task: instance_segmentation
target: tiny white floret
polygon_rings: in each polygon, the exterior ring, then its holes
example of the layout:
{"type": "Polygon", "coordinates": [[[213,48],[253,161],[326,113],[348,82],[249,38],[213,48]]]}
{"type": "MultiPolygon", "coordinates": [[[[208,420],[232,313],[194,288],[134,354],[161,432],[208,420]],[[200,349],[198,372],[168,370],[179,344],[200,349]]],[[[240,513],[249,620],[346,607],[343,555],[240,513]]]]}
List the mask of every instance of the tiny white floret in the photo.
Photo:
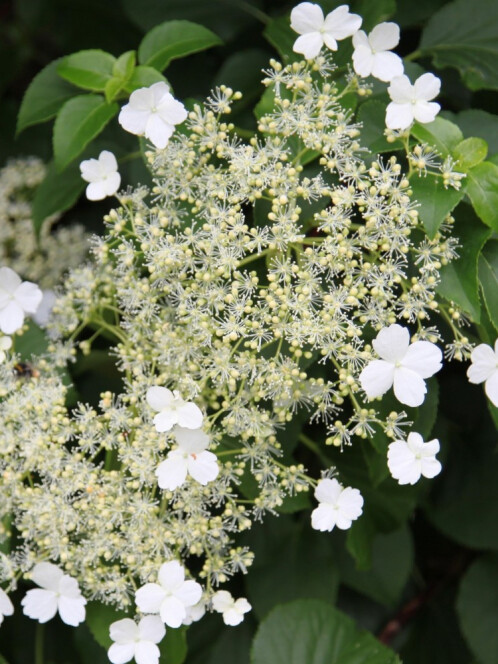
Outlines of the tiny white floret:
{"type": "Polygon", "coordinates": [[[442,467],[436,456],[440,448],[439,440],[435,439],[424,443],[422,436],[418,433],[412,431],[408,436],[406,441],[401,440],[397,440],[391,443],[388,448],[388,467],[393,478],[397,480],[400,485],[410,484],[413,485],[423,476],[427,478],[432,478],[439,474],[442,467]]]}
{"type": "Polygon", "coordinates": [[[392,79],[388,92],[392,101],[386,108],[386,125],[389,129],[398,130],[405,130],[415,121],[424,124],[432,122],[440,110],[440,104],[431,101],[440,93],[441,80],[430,72],[420,76],[412,86],[407,75],[397,76],[392,79]]]}
{"type": "Polygon", "coordinates": [[[0,363],[4,362],[6,358],[6,353],[5,351],[9,350],[12,346],[12,339],[8,336],[1,336],[0,339],[0,363]]]}
{"type": "Polygon", "coordinates": [[[342,5],[336,8],[325,17],[321,8],[318,4],[303,2],[296,6],[291,13],[291,28],[300,35],[293,45],[294,52],[302,54],[308,59],[313,59],[319,54],[323,45],[336,52],[338,46],[337,41],[342,40],[355,34],[361,26],[362,18],[355,14],[349,14],[349,5],[342,5]]]}
{"type": "Polygon", "coordinates": [[[98,159],[91,159],[85,160],[80,163],[80,170],[82,179],[89,183],[86,189],[86,195],[89,200],[94,201],[102,200],[107,197],[113,195],[118,191],[121,181],[121,177],[118,171],[118,166],[116,158],[112,152],[105,150],[100,152],[98,159]]]}
{"type": "Polygon", "coordinates": [[[11,269],[3,266],[0,270],[0,330],[5,334],[12,334],[21,328],[24,322],[25,314],[35,314],[42,300],[42,292],[36,284],[28,281],[23,282],[19,276],[11,269]]]}
{"type": "Polygon", "coordinates": [[[468,378],[471,383],[476,384],[485,383],[485,393],[495,407],[498,407],[498,338],[494,345],[494,349],[490,346],[486,344],[481,344],[474,348],[471,354],[471,365],[467,371],[468,378]]]}
{"type": "Polygon", "coordinates": [[[4,590],[0,588],[0,626],[3,621],[5,616],[11,616],[14,612],[14,607],[10,599],[4,590]]]}
{"type": "Polygon", "coordinates": [[[150,86],[135,90],[131,95],[128,103],[121,109],[118,120],[122,127],[127,131],[135,135],[144,136],[152,142],[156,148],[163,149],[167,144],[175,129],[175,125],[182,123],[187,117],[188,113],[183,104],[174,98],[169,91],[169,86],[164,82],[159,82],[150,86]]]}
{"type": "Polygon", "coordinates": [[[85,620],[85,608],[86,600],[81,594],[77,581],[69,575],[64,574],[62,570],[52,563],[44,562],[34,566],[31,575],[32,580],[41,588],[29,590],[21,602],[24,614],[43,623],[53,618],[58,611],[61,618],[64,623],[72,626],[76,626],[85,620]]]}
{"type": "Polygon", "coordinates": [[[112,664],[124,664],[135,658],[136,664],[159,664],[160,652],[157,644],[161,642],[166,633],[166,629],[160,617],[155,615],[143,617],[138,624],[134,620],[127,618],[111,623],[109,630],[110,637],[114,643],[108,648],[108,657],[112,664]]]}
{"type": "Polygon", "coordinates": [[[417,407],[423,403],[427,389],[424,379],[429,378],[442,368],[442,353],[436,345],[427,341],[417,341],[411,344],[409,330],[397,324],[393,324],[381,330],[371,344],[381,359],[372,361],[364,368],[359,377],[360,384],[369,398],[373,398],[381,396],[394,386],[394,395],[401,403],[413,407],[417,407]]]}
{"type": "Polygon", "coordinates": [[[353,37],[353,44],[355,48],[353,55],[353,64],[355,72],[362,77],[372,76],[384,82],[390,81],[395,77],[403,75],[404,67],[401,58],[390,51],[399,44],[400,32],[398,25],[392,22],[385,22],[376,25],[367,37],[365,31],[358,31],[353,37]]]}
{"type": "Polygon", "coordinates": [[[332,531],[336,525],[338,529],[349,529],[354,521],[362,515],[363,499],[359,490],[351,487],[344,487],[334,478],[324,478],[319,481],[315,490],[315,498],[319,501],[319,506],[312,511],[312,528],[321,531],[332,531]]]}
{"type": "Polygon", "coordinates": [[[146,397],[149,406],[159,414],[154,417],[154,423],[155,427],[158,432],[165,432],[169,431],[176,425],[189,429],[197,429],[202,426],[203,418],[202,412],[197,405],[192,402],[187,402],[182,399],[178,391],[172,391],[163,387],[155,386],[148,389],[146,397]]]}
{"type": "Polygon", "coordinates": [[[177,427],[174,431],[178,444],[178,448],[168,453],[166,460],[160,463],[156,471],[159,488],[173,491],[185,482],[187,474],[202,485],[206,485],[217,477],[219,470],[216,455],[208,451],[209,437],[202,431],[177,427]]]}
{"type": "Polygon", "coordinates": [[[235,626],[241,623],[244,619],[244,614],[250,611],[252,607],[245,597],[235,600],[228,591],[220,590],[215,593],[212,599],[212,606],[215,611],[222,614],[224,623],[230,626],[235,626]]]}
{"type": "Polygon", "coordinates": [[[135,598],[138,609],[144,613],[159,614],[163,622],[169,627],[176,628],[180,626],[187,616],[187,608],[195,605],[200,601],[202,594],[202,586],[193,580],[185,580],[185,571],[182,565],[177,561],[170,561],[161,566],[158,576],[158,583],[147,583],[136,591],[135,598]]]}

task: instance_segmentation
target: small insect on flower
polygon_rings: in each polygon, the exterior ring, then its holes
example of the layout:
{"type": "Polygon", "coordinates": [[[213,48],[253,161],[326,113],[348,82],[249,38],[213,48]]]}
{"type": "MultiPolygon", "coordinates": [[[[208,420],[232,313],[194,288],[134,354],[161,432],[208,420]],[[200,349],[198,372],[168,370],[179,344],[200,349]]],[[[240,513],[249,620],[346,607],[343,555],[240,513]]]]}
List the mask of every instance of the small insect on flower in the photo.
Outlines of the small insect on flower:
{"type": "Polygon", "coordinates": [[[244,614],[250,611],[252,607],[245,597],[235,600],[228,591],[221,590],[216,592],[212,599],[212,605],[214,610],[219,613],[222,613],[224,624],[231,626],[235,626],[241,623],[244,618],[244,614]]]}
{"type": "Polygon", "coordinates": [[[31,364],[27,362],[19,362],[14,365],[13,370],[16,376],[16,377],[28,379],[33,378],[37,378],[40,376],[40,372],[31,364]]]}

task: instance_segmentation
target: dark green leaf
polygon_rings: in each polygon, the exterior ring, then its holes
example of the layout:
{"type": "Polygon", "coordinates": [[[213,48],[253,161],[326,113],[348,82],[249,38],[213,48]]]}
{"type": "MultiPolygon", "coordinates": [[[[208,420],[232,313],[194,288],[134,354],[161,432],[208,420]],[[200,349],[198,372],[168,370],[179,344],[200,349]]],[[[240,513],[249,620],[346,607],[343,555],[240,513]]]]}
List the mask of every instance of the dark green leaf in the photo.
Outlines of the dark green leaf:
{"type": "Polygon", "coordinates": [[[358,629],[349,617],[325,603],[315,600],[300,600],[275,608],[261,624],[253,643],[251,664],[398,664],[399,660],[395,653],[384,646],[369,633],[358,629]]]}
{"type": "Polygon", "coordinates": [[[459,0],[446,5],[433,15],[422,34],[420,49],[423,53],[432,55],[438,68],[453,67],[459,70],[466,85],[473,90],[486,89],[498,89],[498,6],[495,0],[474,0],[470,12],[468,0],[459,0]]]}
{"type": "Polygon", "coordinates": [[[482,290],[484,300],[491,322],[498,331],[498,240],[491,240],[485,247],[479,259],[478,270],[479,280],[482,290]]]}
{"type": "Polygon", "coordinates": [[[367,101],[360,105],[357,117],[358,121],[362,122],[363,126],[360,139],[361,145],[368,148],[370,152],[374,154],[384,152],[392,151],[401,146],[399,142],[395,144],[387,141],[384,134],[386,105],[380,101],[372,99],[367,101]]]}
{"type": "Polygon", "coordinates": [[[498,660],[498,631],[495,627],[498,623],[498,555],[494,554],[480,557],[469,569],[462,581],[457,601],[457,609],[463,633],[477,660],[483,664],[495,664],[498,660]]]}
{"type": "Polygon", "coordinates": [[[57,169],[62,170],[81,153],[89,142],[99,134],[108,123],[117,113],[119,109],[117,103],[107,104],[101,96],[95,95],[82,95],[70,100],[61,109],[54,125],[54,136],[53,140],[55,164],[57,169]]]}
{"type": "MultiPolygon", "coordinates": [[[[373,2],[370,0],[356,0],[351,3],[351,11],[358,14],[363,18],[362,29],[366,31],[369,31],[379,23],[386,21],[394,15],[396,11],[396,0],[377,0],[373,2]]],[[[341,1],[336,4],[341,4],[341,1]]]]}
{"type": "Polygon", "coordinates": [[[442,267],[440,272],[441,280],[437,288],[438,292],[448,300],[456,303],[478,323],[480,319],[480,305],[477,274],[479,254],[490,234],[489,229],[482,225],[477,218],[467,206],[463,205],[455,216],[453,235],[459,239],[458,257],[447,265],[442,267]]]}
{"type": "Polygon", "coordinates": [[[185,626],[175,629],[168,628],[166,632],[166,636],[159,645],[161,656],[161,661],[165,664],[182,664],[185,660],[187,653],[186,630],[185,626]]]}
{"type": "Polygon", "coordinates": [[[498,166],[488,161],[475,165],[467,174],[467,193],[478,216],[489,226],[495,230],[498,230],[498,166]]]}
{"type": "Polygon", "coordinates": [[[464,135],[469,137],[476,136],[485,140],[488,144],[490,154],[498,153],[498,116],[478,109],[470,109],[462,111],[455,116],[455,121],[464,133],[464,135]]]}
{"type": "Polygon", "coordinates": [[[412,430],[421,434],[423,438],[427,441],[431,434],[435,424],[438,412],[439,396],[439,386],[437,378],[433,377],[426,380],[427,388],[427,393],[423,403],[417,410],[417,415],[414,421],[412,430]]]}
{"type": "Polygon", "coordinates": [[[85,50],[69,55],[62,59],[57,69],[58,74],[63,78],[78,87],[92,91],[104,91],[107,83],[111,78],[113,74],[113,67],[116,62],[116,58],[110,54],[101,50],[93,49],[89,50],[85,50]]]}
{"type": "Polygon", "coordinates": [[[54,164],[51,164],[47,171],[46,177],[37,189],[34,198],[32,206],[32,215],[34,230],[38,235],[45,219],[53,214],[65,211],[72,207],[82,192],[86,184],[82,179],[78,164],[73,165],[61,173],[58,173],[54,164]]]}
{"type": "Polygon", "coordinates": [[[109,627],[114,622],[122,619],[128,617],[126,613],[122,611],[117,611],[114,607],[96,602],[89,602],[86,607],[86,622],[95,640],[102,646],[107,649],[113,644],[109,634],[109,627]]]}
{"type": "Polygon", "coordinates": [[[17,133],[29,126],[47,121],[54,117],[67,100],[79,93],[76,88],[60,78],[56,71],[62,59],[58,59],[51,63],[35,76],[27,89],[22,101],[17,122],[17,133]]]}
{"type": "Polygon", "coordinates": [[[488,146],[485,140],[475,137],[472,137],[465,139],[454,148],[453,155],[458,161],[457,168],[466,172],[474,166],[482,162],[486,158],[488,151],[488,146]]]}
{"type": "Polygon", "coordinates": [[[138,57],[140,64],[153,67],[160,71],[164,70],[172,60],[205,50],[222,43],[221,39],[210,30],[203,26],[189,21],[169,21],[157,26],[145,35],[138,49],[138,57]]]}
{"type": "Polygon", "coordinates": [[[39,355],[46,352],[49,343],[45,332],[33,321],[29,319],[28,328],[21,336],[16,335],[14,341],[15,347],[15,351],[20,354],[22,360],[30,361],[34,355],[39,355]]]}
{"type": "Polygon", "coordinates": [[[463,139],[463,135],[459,127],[455,124],[438,116],[432,123],[422,124],[415,123],[411,130],[411,134],[420,141],[436,148],[443,158],[451,154],[453,150],[463,139]]]}
{"type": "Polygon", "coordinates": [[[298,35],[294,32],[290,26],[290,20],[288,16],[282,16],[270,21],[265,27],[263,34],[267,40],[277,51],[284,61],[291,60],[299,60],[304,58],[304,56],[293,51],[293,46],[298,35]]]}
{"type": "Polygon", "coordinates": [[[464,193],[464,188],[457,190],[451,187],[446,188],[444,187],[442,178],[429,172],[426,176],[412,175],[409,182],[413,192],[413,200],[419,203],[418,212],[428,236],[433,239],[447,216],[456,206],[463,197],[464,193]]]}
{"type": "Polygon", "coordinates": [[[158,71],[152,67],[144,66],[137,66],[134,70],[131,77],[125,84],[124,89],[129,93],[133,92],[133,91],[142,87],[148,87],[158,82],[167,82],[165,77],[158,71]]]}

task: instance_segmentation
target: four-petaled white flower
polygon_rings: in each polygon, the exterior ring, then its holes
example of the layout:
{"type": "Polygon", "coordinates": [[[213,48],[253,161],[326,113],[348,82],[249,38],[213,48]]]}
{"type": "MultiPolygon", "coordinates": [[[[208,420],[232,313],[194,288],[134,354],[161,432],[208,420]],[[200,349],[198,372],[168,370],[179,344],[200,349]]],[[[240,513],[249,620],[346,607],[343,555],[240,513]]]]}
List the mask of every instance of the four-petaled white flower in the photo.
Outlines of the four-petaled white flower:
{"type": "Polygon", "coordinates": [[[348,5],[342,5],[336,8],[325,17],[320,6],[309,2],[303,2],[295,7],[291,13],[291,26],[300,36],[295,42],[293,48],[294,52],[302,54],[308,59],[313,59],[318,55],[323,45],[334,51],[338,49],[337,41],[354,35],[362,25],[362,18],[354,14],[350,14],[348,5]]]}
{"type": "Polygon", "coordinates": [[[343,487],[335,478],[323,478],[318,483],[314,494],[320,505],[312,511],[312,528],[321,531],[332,531],[336,525],[339,529],[347,529],[351,527],[353,521],[362,515],[363,499],[359,490],[351,487],[343,487]]]}
{"type": "Polygon", "coordinates": [[[183,566],[177,561],[170,561],[162,565],[159,571],[158,579],[159,583],[148,583],[136,591],[135,598],[137,606],[141,612],[146,613],[159,614],[163,622],[170,627],[176,628],[180,626],[187,616],[187,608],[196,605],[201,598],[202,588],[198,583],[192,580],[185,580],[185,574],[183,566]]]}
{"type": "Polygon", "coordinates": [[[121,181],[121,177],[118,171],[118,166],[117,161],[113,153],[104,149],[96,160],[94,158],[82,161],[80,164],[81,178],[90,183],[86,189],[86,195],[89,200],[94,201],[103,200],[105,197],[114,195],[118,191],[121,181]]]}
{"type": "Polygon", "coordinates": [[[121,125],[126,131],[139,136],[143,135],[153,143],[157,148],[162,149],[166,146],[175,129],[175,125],[182,123],[186,119],[188,114],[183,104],[174,98],[169,91],[169,86],[164,82],[158,82],[149,87],[137,89],[131,94],[129,102],[121,109],[118,120],[121,125]]]}
{"type": "Polygon", "coordinates": [[[353,55],[353,64],[355,72],[360,76],[365,77],[371,75],[380,80],[386,82],[390,81],[395,77],[403,75],[404,67],[401,58],[390,51],[398,45],[400,36],[399,26],[392,22],[385,22],[376,25],[367,37],[365,31],[358,31],[353,37],[353,44],[355,48],[353,55]]]}
{"type": "Polygon", "coordinates": [[[436,439],[424,443],[422,436],[419,433],[411,432],[406,441],[401,440],[397,440],[391,443],[388,448],[388,467],[393,478],[397,480],[400,485],[410,484],[414,484],[420,479],[421,475],[427,478],[432,478],[440,473],[442,466],[435,456],[439,452],[440,446],[439,441],[436,439]]]}
{"type": "Polygon", "coordinates": [[[154,417],[155,428],[159,432],[165,432],[169,431],[176,425],[189,429],[197,429],[202,426],[203,418],[202,412],[197,405],[192,402],[187,402],[182,399],[178,391],[172,391],[163,387],[155,386],[148,389],[146,397],[148,404],[159,414],[154,417]]]}
{"type": "Polygon", "coordinates": [[[3,336],[1,337],[0,338],[0,363],[4,362],[6,358],[6,353],[5,351],[9,350],[12,346],[12,339],[8,336],[3,336]]]}
{"type": "Polygon", "coordinates": [[[8,596],[3,589],[0,588],[0,625],[1,625],[5,616],[9,616],[13,614],[14,610],[13,604],[8,596]]]}
{"type": "Polygon", "coordinates": [[[109,631],[110,637],[114,642],[108,650],[108,657],[112,664],[124,664],[135,658],[136,664],[159,664],[160,651],[157,645],[164,637],[167,631],[159,616],[153,615],[143,617],[138,624],[134,620],[127,618],[111,623],[109,631]]]}
{"type": "Polygon", "coordinates": [[[0,330],[5,334],[12,334],[21,328],[24,322],[25,314],[35,314],[43,298],[42,292],[36,284],[28,281],[22,282],[21,278],[11,269],[3,266],[0,270],[0,330]]]}
{"type": "Polygon", "coordinates": [[[228,591],[220,590],[213,595],[212,602],[213,609],[218,613],[222,613],[224,624],[231,626],[235,626],[241,623],[244,619],[244,614],[250,611],[252,607],[245,597],[235,600],[228,591]]]}
{"type": "Polygon", "coordinates": [[[386,108],[386,126],[390,129],[404,130],[412,124],[414,120],[423,124],[433,122],[440,109],[440,104],[431,101],[439,94],[441,83],[440,79],[431,73],[425,73],[418,78],[412,86],[407,75],[398,76],[392,79],[388,91],[392,101],[386,108]]]}
{"type": "Polygon", "coordinates": [[[159,487],[163,489],[174,490],[185,482],[187,474],[202,485],[206,485],[217,477],[219,470],[216,455],[208,451],[209,438],[202,430],[194,430],[178,427],[174,431],[178,444],[178,448],[170,452],[165,460],[159,464],[156,472],[159,487]]]}
{"type": "Polygon", "coordinates": [[[467,375],[470,382],[476,384],[485,382],[485,393],[495,407],[498,407],[498,338],[494,345],[494,350],[488,344],[481,344],[474,348],[471,354],[472,365],[467,369],[467,375]]]}
{"type": "Polygon", "coordinates": [[[36,564],[31,575],[32,580],[41,588],[29,590],[21,602],[24,614],[43,623],[53,618],[58,611],[63,622],[72,626],[76,626],[85,620],[85,608],[86,600],[81,594],[77,581],[65,573],[55,565],[47,562],[36,564]]]}
{"type": "Polygon", "coordinates": [[[364,368],[359,377],[361,386],[369,398],[374,398],[382,395],[394,386],[394,394],[401,403],[413,407],[419,406],[423,403],[427,389],[424,379],[430,377],[440,370],[442,365],[442,353],[436,345],[427,341],[417,341],[410,345],[410,335],[408,329],[397,324],[393,324],[381,330],[371,344],[381,359],[372,361],[364,368]]]}

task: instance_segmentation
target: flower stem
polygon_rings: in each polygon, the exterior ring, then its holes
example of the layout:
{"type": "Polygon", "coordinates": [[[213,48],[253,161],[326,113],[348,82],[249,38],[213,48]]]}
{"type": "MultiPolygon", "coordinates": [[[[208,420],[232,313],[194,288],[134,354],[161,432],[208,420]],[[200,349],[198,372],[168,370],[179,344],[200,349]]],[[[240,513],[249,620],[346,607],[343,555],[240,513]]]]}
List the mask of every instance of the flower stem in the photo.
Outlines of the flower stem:
{"type": "Polygon", "coordinates": [[[36,627],[35,638],[35,643],[34,660],[35,664],[44,664],[44,656],[43,652],[44,648],[44,624],[38,623],[36,627]]]}

